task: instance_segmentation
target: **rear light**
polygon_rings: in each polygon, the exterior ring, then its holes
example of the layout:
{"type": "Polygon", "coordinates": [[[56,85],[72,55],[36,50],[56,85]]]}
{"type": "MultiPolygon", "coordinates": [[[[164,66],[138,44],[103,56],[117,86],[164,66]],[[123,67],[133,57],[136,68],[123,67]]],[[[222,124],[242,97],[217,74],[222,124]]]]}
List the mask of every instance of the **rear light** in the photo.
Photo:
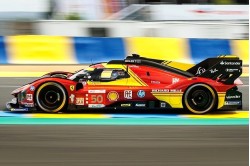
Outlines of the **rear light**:
{"type": "Polygon", "coordinates": [[[235,85],[243,85],[243,83],[238,77],[234,82],[235,85]]]}

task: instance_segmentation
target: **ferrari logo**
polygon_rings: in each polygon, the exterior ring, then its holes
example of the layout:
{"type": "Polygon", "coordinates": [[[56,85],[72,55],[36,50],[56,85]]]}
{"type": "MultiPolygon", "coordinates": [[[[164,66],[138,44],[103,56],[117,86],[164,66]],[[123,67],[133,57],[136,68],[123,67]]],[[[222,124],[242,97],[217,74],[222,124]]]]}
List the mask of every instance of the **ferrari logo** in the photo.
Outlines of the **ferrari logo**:
{"type": "Polygon", "coordinates": [[[70,90],[73,91],[74,91],[75,86],[74,85],[70,85],[70,90]]]}

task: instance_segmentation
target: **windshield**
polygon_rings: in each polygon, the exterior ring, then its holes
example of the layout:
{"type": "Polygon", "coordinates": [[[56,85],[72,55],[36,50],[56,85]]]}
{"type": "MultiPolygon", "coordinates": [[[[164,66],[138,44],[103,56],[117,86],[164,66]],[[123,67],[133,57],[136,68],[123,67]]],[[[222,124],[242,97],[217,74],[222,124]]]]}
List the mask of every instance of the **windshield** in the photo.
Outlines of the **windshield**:
{"type": "Polygon", "coordinates": [[[82,75],[86,74],[87,76],[88,74],[88,70],[84,69],[78,71],[77,72],[68,78],[68,79],[73,80],[75,80],[77,76],[81,74],[82,75]]]}

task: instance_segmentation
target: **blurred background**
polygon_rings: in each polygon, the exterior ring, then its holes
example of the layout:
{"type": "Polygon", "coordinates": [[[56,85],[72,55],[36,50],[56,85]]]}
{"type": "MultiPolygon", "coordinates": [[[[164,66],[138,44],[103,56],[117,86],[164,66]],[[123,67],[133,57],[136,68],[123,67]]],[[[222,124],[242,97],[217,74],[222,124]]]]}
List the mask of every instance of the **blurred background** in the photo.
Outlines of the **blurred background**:
{"type": "Polygon", "coordinates": [[[22,35],[26,34],[45,35],[78,36],[111,37],[157,37],[180,38],[199,38],[248,39],[249,33],[248,4],[248,0],[90,0],[41,0],[37,1],[17,0],[10,0],[8,1],[0,1],[0,35],[4,36],[9,35],[22,35]]]}
{"type": "Polygon", "coordinates": [[[248,54],[249,42],[249,5],[247,0],[39,0],[35,1],[19,0],[10,0],[8,1],[0,1],[0,64],[87,64],[99,61],[107,61],[111,59],[120,59],[132,53],[136,53],[151,58],[156,58],[191,63],[196,63],[206,58],[220,55],[231,54],[237,55],[243,60],[243,64],[248,66],[249,62],[248,54]]]}

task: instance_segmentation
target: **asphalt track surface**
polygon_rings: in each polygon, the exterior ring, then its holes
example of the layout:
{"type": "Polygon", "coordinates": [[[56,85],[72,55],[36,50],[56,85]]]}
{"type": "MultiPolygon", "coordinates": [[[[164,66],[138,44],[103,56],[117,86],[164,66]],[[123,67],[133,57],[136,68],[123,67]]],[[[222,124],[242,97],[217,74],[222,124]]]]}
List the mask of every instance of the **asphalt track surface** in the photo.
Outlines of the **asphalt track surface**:
{"type": "MultiPolygon", "coordinates": [[[[107,126],[103,125],[88,126],[84,125],[79,126],[77,125],[0,125],[0,166],[12,166],[16,165],[21,166],[40,166],[44,165],[59,166],[65,165],[76,166],[95,166],[99,165],[108,166],[114,165],[115,166],[179,166],[242,166],[249,165],[248,138],[249,129],[247,125],[235,126],[151,126],[119,126],[111,125],[107,126]]],[[[19,86],[35,79],[33,78],[0,78],[0,109],[5,108],[5,102],[11,99],[10,92],[19,86]]],[[[249,86],[248,78],[242,78],[245,85],[239,88],[243,93],[243,109],[248,111],[249,105],[249,86]]]]}
{"type": "Polygon", "coordinates": [[[65,165],[76,166],[95,166],[99,165],[104,166],[190,166],[248,166],[248,126],[44,126],[36,125],[34,126],[0,126],[0,154],[1,158],[0,163],[1,166],[11,166],[15,165],[22,166],[40,166],[44,165],[59,166],[65,165]]]}

